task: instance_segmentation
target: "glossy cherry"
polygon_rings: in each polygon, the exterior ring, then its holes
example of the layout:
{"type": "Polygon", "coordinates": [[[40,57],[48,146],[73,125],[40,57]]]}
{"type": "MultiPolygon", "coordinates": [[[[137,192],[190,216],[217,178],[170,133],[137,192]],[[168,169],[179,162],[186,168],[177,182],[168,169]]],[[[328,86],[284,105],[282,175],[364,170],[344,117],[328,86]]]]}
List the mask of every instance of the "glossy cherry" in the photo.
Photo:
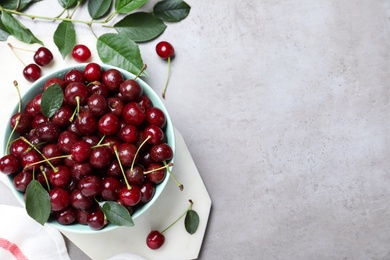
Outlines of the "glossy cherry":
{"type": "Polygon", "coordinates": [[[72,50],[72,57],[78,62],[87,62],[91,57],[91,52],[89,48],[85,45],[81,44],[76,44],[72,50]]]}
{"type": "Polygon", "coordinates": [[[146,243],[149,248],[154,250],[158,249],[164,244],[165,240],[165,236],[160,232],[156,230],[152,230],[148,235],[146,239],[146,243]]]}
{"type": "Polygon", "coordinates": [[[30,63],[32,64],[28,64],[23,70],[23,75],[27,81],[32,82],[34,82],[41,77],[42,73],[42,71],[40,67],[36,64],[34,63],[30,63]]]}
{"type": "Polygon", "coordinates": [[[48,48],[44,47],[40,47],[35,53],[33,57],[35,63],[41,66],[45,66],[49,64],[53,59],[53,55],[51,51],[48,48]]]}

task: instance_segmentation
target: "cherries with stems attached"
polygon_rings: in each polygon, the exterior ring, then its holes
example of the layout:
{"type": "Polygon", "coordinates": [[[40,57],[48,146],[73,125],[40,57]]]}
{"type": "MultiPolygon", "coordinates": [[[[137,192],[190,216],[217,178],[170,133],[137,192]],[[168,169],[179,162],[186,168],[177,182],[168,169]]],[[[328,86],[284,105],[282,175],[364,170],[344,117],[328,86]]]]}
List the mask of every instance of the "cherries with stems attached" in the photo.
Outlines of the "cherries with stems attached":
{"type": "Polygon", "coordinates": [[[189,200],[190,204],[189,206],[186,210],[186,211],[171,224],[162,231],[161,232],[157,230],[152,230],[148,235],[146,239],[146,243],[149,248],[155,250],[159,248],[163,245],[165,241],[165,237],[163,234],[175,224],[182,218],[186,215],[188,211],[192,210],[193,202],[191,199],[189,200]]]}
{"type": "Polygon", "coordinates": [[[163,99],[165,99],[165,95],[169,79],[170,73],[170,67],[171,57],[173,57],[175,52],[173,47],[169,42],[165,41],[160,41],[156,46],[156,51],[157,55],[164,59],[167,59],[168,63],[168,71],[165,85],[163,89],[162,95],[163,99]]]}

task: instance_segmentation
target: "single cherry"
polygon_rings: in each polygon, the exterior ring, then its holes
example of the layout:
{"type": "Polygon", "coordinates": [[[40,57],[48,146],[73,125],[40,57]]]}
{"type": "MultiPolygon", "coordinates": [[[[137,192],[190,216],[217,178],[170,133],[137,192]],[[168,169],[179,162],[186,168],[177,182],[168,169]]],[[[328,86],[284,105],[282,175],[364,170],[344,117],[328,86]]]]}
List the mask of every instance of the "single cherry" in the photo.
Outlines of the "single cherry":
{"type": "Polygon", "coordinates": [[[23,69],[23,75],[27,81],[32,82],[34,82],[41,77],[42,73],[41,69],[37,64],[33,63],[32,63],[28,65],[23,69]]]}
{"type": "Polygon", "coordinates": [[[156,230],[152,230],[148,235],[146,239],[146,243],[149,248],[155,250],[159,248],[164,244],[165,240],[165,236],[160,232],[156,230]]]}
{"type": "Polygon", "coordinates": [[[87,62],[91,57],[91,53],[90,49],[86,46],[82,44],[77,44],[79,45],[75,45],[72,51],[72,57],[78,62],[87,62]]]}
{"type": "Polygon", "coordinates": [[[159,56],[164,59],[167,59],[168,63],[168,72],[166,81],[162,94],[162,96],[165,100],[165,95],[169,79],[170,71],[170,67],[171,57],[175,56],[174,55],[174,49],[172,45],[168,42],[164,41],[160,41],[156,46],[156,52],[158,55],[159,56]]]}
{"type": "Polygon", "coordinates": [[[44,47],[40,47],[35,53],[33,57],[35,63],[41,66],[45,66],[49,64],[53,59],[53,55],[51,51],[48,48],[44,47]]]}

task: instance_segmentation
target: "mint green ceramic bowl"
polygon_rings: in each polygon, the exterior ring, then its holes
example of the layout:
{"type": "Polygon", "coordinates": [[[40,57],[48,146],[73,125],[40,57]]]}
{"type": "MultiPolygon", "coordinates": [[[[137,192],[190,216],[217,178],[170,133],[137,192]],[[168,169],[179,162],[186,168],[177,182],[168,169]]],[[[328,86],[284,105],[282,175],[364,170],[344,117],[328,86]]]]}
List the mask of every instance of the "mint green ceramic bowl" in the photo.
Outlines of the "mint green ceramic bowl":
{"type": "MultiPolygon", "coordinates": [[[[167,138],[167,142],[171,147],[175,155],[175,141],[174,130],[170,116],[164,104],[156,93],[146,82],[139,78],[137,80],[143,89],[144,95],[148,96],[153,103],[154,106],[160,108],[165,113],[167,121],[165,132],[167,138]]],[[[45,75],[32,84],[30,88],[22,97],[22,104],[25,105],[37,95],[42,92],[44,83],[49,79],[56,76],[62,78],[64,74],[71,69],[78,69],[83,71],[87,63],[84,64],[80,64],[67,67],[45,75]]],[[[63,225],[54,220],[48,223],[52,225],[61,231],[76,233],[87,234],[101,232],[106,232],[118,228],[118,226],[110,223],[107,226],[100,230],[93,230],[88,226],[80,224],[63,225]]],[[[132,216],[133,220],[139,218],[156,202],[166,186],[169,179],[167,174],[162,183],[158,184],[153,198],[147,203],[136,210],[132,216]]],[[[104,71],[113,68],[114,68],[120,71],[123,75],[125,79],[131,79],[135,78],[135,75],[122,69],[108,65],[100,64],[104,71]]],[[[10,188],[21,205],[25,206],[24,197],[24,193],[20,192],[13,188],[10,188]]],[[[5,130],[3,151],[5,150],[7,142],[12,130],[8,121],[5,130]]],[[[13,176],[8,175],[7,179],[11,187],[13,187],[13,176]]],[[[18,111],[18,105],[16,104],[14,109],[9,118],[18,111]]],[[[13,134],[13,139],[17,138],[17,135],[13,134]]],[[[22,112],[23,110],[25,106],[22,106],[22,112]]]]}

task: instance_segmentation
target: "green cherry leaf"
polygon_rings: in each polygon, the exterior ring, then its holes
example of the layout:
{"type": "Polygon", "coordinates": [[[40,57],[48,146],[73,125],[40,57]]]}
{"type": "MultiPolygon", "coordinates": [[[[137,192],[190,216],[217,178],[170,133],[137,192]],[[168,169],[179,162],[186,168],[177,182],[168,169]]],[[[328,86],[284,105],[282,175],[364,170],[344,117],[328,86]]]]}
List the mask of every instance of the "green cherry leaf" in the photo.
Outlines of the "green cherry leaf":
{"type": "MultiPolygon", "coordinates": [[[[103,63],[119,67],[132,73],[136,75],[140,72],[144,64],[141,55],[139,47],[137,44],[125,35],[121,34],[107,33],[100,36],[97,41],[97,49],[99,57],[103,63]]],[[[144,70],[143,75],[147,75],[144,70]]]]}
{"type": "Polygon", "coordinates": [[[4,1],[0,1],[0,5],[4,8],[6,9],[10,9],[15,10],[22,11],[31,4],[41,1],[42,0],[22,0],[18,1],[12,0],[2,0],[4,1]]]}
{"type": "Polygon", "coordinates": [[[26,210],[29,216],[35,220],[42,225],[48,221],[51,211],[50,197],[48,193],[37,180],[32,180],[28,185],[26,191],[26,210]]]}
{"type": "Polygon", "coordinates": [[[157,18],[150,13],[140,12],[136,12],[138,13],[131,14],[127,16],[120,21],[114,25],[115,30],[119,33],[125,34],[131,39],[136,42],[142,42],[147,41],[153,39],[159,35],[165,30],[167,26],[163,22],[163,21],[157,18]]]}
{"type": "Polygon", "coordinates": [[[191,7],[185,2],[181,0],[162,0],[164,1],[157,2],[154,7],[153,10],[154,15],[159,18],[165,21],[170,22],[177,22],[182,20],[186,18],[190,12],[191,7]]]}
{"type": "Polygon", "coordinates": [[[0,19],[0,41],[6,41],[7,39],[10,34],[1,21],[0,19]]]}
{"type": "Polygon", "coordinates": [[[41,104],[41,108],[43,115],[47,117],[47,118],[51,118],[61,107],[63,102],[64,96],[63,90],[59,84],[53,84],[42,93],[41,104]]]}
{"type": "Polygon", "coordinates": [[[75,44],[76,40],[76,33],[72,22],[68,21],[62,21],[58,26],[54,33],[53,40],[62,56],[64,58],[71,52],[75,44]]]}
{"type": "Polygon", "coordinates": [[[134,226],[134,223],[130,214],[128,210],[122,205],[116,202],[110,201],[106,201],[108,202],[104,202],[103,206],[101,208],[103,212],[109,221],[110,222],[116,225],[121,226],[126,226],[130,227],[134,226]]]}
{"type": "Polygon", "coordinates": [[[19,40],[26,43],[38,43],[42,45],[44,44],[37,38],[33,35],[33,33],[22,24],[10,14],[2,9],[1,18],[2,23],[9,33],[19,40]]]}
{"type": "Polygon", "coordinates": [[[76,4],[77,0],[58,0],[59,4],[64,8],[67,9],[71,7],[76,4]]]}
{"type": "Polygon", "coordinates": [[[149,1],[150,0],[116,0],[115,3],[115,11],[118,13],[124,14],[129,13],[137,9],[149,1]]]}
{"type": "Polygon", "coordinates": [[[191,209],[187,211],[184,223],[185,223],[185,228],[188,233],[192,235],[193,234],[195,233],[199,225],[199,216],[197,212],[191,209]]]}
{"type": "Polygon", "coordinates": [[[102,17],[108,13],[112,4],[112,0],[95,0],[93,1],[88,1],[88,11],[92,19],[98,19],[102,17]]]}

